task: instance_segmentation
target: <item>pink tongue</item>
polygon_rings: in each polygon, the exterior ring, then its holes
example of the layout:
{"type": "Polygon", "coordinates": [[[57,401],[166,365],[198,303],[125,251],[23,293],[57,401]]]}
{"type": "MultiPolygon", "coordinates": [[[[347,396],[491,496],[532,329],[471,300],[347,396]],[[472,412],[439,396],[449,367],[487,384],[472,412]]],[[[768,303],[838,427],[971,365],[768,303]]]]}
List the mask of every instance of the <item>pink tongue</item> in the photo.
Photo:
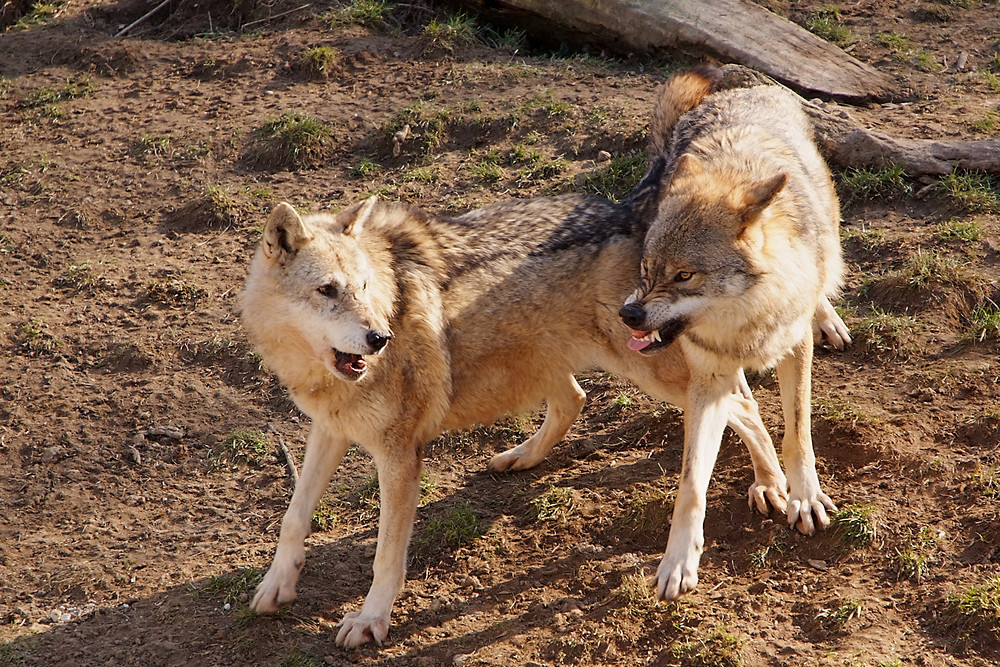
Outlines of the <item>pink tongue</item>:
{"type": "Polygon", "coordinates": [[[631,338],[627,344],[628,348],[634,351],[640,351],[649,346],[652,343],[649,341],[640,340],[635,338],[631,338]]]}

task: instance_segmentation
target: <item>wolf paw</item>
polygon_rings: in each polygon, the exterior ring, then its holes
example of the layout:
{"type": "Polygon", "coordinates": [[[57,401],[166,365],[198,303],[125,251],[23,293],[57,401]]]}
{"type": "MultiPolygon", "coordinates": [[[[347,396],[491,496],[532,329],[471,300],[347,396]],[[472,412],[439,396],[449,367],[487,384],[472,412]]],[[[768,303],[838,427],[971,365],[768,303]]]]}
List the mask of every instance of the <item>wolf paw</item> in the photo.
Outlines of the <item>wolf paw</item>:
{"type": "Polygon", "coordinates": [[[505,451],[493,457],[488,465],[488,471],[495,473],[529,469],[539,464],[544,458],[544,453],[540,456],[531,448],[524,446],[528,443],[523,444],[505,451]]]}
{"type": "Polygon", "coordinates": [[[809,499],[792,498],[788,503],[787,514],[789,525],[805,535],[814,535],[817,530],[823,530],[829,526],[830,522],[828,511],[833,513],[837,509],[830,497],[820,491],[816,491],[809,499]]]}
{"type": "Polygon", "coordinates": [[[346,648],[353,648],[373,640],[379,647],[387,636],[390,623],[389,616],[364,615],[362,610],[348,613],[338,625],[339,629],[335,642],[339,645],[346,648]]]}
{"type": "Polygon", "coordinates": [[[280,609],[292,603],[296,597],[296,584],[300,567],[296,567],[293,562],[289,567],[284,567],[276,560],[257,588],[250,607],[255,614],[267,614],[276,612],[280,609]]]}
{"type": "Polygon", "coordinates": [[[780,478],[763,480],[756,478],[748,490],[748,503],[751,510],[756,509],[763,515],[768,516],[772,508],[782,513],[786,513],[788,502],[787,482],[782,474],[780,478]]]}
{"type": "Polygon", "coordinates": [[[665,601],[672,601],[697,588],[698,580],[697,570],[701,554],[693,548],[689,553],[679,558],[673,558],[669,554],[664,556],[659,565],[653,584],[656,589],[657,599],[665,601]]]}
{"type": "Polygon", "coordinates": [[[844,350],[852,341],[847,325],[826,298],[824,297],[818,306],[813,321],[814,344],[820,345],[825,338],[830,345],[838,350],[844,350]]]}

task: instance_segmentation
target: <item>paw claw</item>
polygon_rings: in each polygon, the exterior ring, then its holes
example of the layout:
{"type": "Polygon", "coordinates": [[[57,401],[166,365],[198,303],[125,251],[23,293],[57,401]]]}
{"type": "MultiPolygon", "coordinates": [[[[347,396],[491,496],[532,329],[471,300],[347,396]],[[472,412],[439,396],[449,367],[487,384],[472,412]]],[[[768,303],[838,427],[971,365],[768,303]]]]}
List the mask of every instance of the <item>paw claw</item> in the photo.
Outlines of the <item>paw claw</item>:
{"type": "Polygon", "coordinates": [[[698,583],[698,575],[697,570],[700,558],[700,554],[698,550],[693,549],[680,557],[672,557],[665,554],[658,568],[653,584],[656,589],[657,599],[663,601],[673,601],[694,590],[698,583]]]}
{"type": "Polygon", "coordinates": [[[768,517],[773,509],[783,513],[787,512],[788,499],[787,484],[782,476],[780,482],[772,483],[762,482],[755,480],[748,492],[748,503],[751,510],[755,510],[768,517]]]}
{"type": "Polygon", "coordinates": [[[789,525],[805,535],[813,536],[818,530],[825,530],[830,524],[830,519],[827,511],[835,511],[836,507],[827,495],[818,493],[813,500],[794,500],[789,503],[787,512],[789,525]]]}
{"type": "Polygon", "coordinates": [[[389,621],[387,617],[366,615],[359,611],[347,613],[338,625],[339,630],[335,640],[337,645],[347,648],[354,648],[373,640],[380,647],[388,635],[389,621]]]}
{"type": "Polygon", "coordinates": [[[250,605],[250,609],[256,614],[269,614],[274,613],[291,604],[296,598],[296,586],[299,568],[295,567],[285,568],[276,560],[258,586],[250,605]]]}

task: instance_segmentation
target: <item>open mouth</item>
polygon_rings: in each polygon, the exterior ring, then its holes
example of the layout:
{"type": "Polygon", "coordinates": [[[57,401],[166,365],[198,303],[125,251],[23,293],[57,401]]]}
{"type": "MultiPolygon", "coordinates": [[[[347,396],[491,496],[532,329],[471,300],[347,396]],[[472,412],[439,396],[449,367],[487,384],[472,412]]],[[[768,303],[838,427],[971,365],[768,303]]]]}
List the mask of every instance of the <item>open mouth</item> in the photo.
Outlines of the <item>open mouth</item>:
{"type": "Polygon", "coordinates": [[[339,350],[334,349],[335,357],[335,368],[339,372],[347,379],[352,380],[358,380],[363,376],[367,369],[367,364],[362,355],[342,352],[339,350]]]}
{"type": "Polygon", "coordinates": [[[633,329],[629,329],[632,336],[627,345],[631,350],[643,353],[650,353],[668,346],[675,341],[686,328],[689,321],[684,317],[667,321],[660,329],[652,331],[645,331],[633,329]]]}
{"type": "Polygon", "coordinates": [[[650,352],[663,347],[667,344],[663,342],[660,330],[651,331],[651,332],[629,329],[632,337],[627,344],[628,348],[634,351],[641,352],[650,352]]]}

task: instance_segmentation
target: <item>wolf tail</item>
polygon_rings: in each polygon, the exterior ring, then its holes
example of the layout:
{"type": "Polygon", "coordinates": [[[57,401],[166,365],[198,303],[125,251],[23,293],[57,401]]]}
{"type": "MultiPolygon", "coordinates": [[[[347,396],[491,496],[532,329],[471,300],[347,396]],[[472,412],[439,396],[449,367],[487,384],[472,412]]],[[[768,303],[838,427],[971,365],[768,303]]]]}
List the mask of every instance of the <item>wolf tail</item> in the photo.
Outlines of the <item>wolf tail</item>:
{"type": "Polygon", "coordinates": [[[722,79],[722,72],[717,68],[706,66],[700,66],[674,75],[661,87],[652,117],[649,139],[649,155],[651,160],[664,155],[669,144],[675,126],[680,117],[698,105],[703,99],[716,90],[722,79]]]}

